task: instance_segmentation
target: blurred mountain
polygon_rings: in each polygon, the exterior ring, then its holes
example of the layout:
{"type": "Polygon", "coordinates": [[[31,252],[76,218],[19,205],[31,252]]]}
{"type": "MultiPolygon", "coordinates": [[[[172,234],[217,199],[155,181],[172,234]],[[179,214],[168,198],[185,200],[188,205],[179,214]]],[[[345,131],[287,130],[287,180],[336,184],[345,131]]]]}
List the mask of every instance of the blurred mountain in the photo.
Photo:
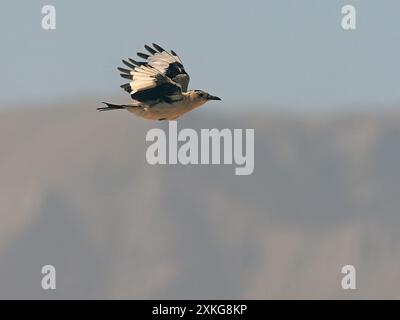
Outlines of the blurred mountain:
{"type": "Polygon", "coordinates": [[[178,122],[178,128],[255,128],[255,170],[252,176],[234,176],[234,165],[209,165],[187,166],[177,165],[149,166],[145,160],[147,130],[154,127],[167,128],[167,122],[147,122],[124,112],[97,113],[94,106],[83,102],[73,106],[9,110],[0,112],[0,298],[35,298],[39,299],[72,298],[172,299],[179,298],[235,299],[240,298],[400,298],[399,210],[400,206],[400,113],[367,113],[288,115],[257,111],[234,115],[213,114],[207,107],[189,114],[178,122]],[[57,271],[57,290],[48,292],[41,289],[41,267],[47,264],[54,265],[57,271]],[[341,267],[348,263],[357,268],[357,291],[341,290],[341,267]]]}

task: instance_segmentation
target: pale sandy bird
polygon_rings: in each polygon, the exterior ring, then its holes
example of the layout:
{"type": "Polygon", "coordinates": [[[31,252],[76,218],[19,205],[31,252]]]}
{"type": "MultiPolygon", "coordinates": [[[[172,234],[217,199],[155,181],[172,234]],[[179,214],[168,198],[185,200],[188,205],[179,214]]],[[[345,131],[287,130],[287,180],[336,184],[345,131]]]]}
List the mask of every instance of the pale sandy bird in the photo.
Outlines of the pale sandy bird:
{"type": "Polygon", "coordinates": [[[133,101],[127,104],[119,105],[105,103],[107,107],[98,108],[99,111],[105,111],[121,109],[125,109],[140,117],[153,120],[173,120],[211,100],[221,100],[219,97],[213,96],[201,90],[187,90],[190,78],[186,72],[180,58],[174,51],[168,52],[158,45],[153,43],[153,47],[144,45],[149,54],[139,53],[137,55],[147,61],[137,61],[130,59],[121,61],[130,69],[118,68],[121,73],[121,77],[131,80],[131,82],[122,85],[121,87],[130,94],[133,101]]]}

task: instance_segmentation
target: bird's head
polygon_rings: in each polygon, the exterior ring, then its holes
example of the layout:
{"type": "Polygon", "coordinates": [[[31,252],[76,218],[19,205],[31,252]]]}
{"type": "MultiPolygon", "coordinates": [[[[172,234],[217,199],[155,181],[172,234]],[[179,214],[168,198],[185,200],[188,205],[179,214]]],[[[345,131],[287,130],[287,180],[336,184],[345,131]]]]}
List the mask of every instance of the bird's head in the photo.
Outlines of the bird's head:
{"type": "Polygon", "coordinates": [[[219,97],[215,96],[212,95],[204,91],[200,90],[195,90],[193,91],[194,95],[194,99],[201,101],[204,103],[210,100],[221,100],[219,97]]]}

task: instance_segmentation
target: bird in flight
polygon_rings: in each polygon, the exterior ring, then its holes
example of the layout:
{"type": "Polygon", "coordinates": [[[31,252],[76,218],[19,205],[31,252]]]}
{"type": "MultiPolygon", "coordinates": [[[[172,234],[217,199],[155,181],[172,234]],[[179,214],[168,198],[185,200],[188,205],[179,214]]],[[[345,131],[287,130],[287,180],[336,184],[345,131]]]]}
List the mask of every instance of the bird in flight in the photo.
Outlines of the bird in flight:
{"type": "Polygon", "coordinates": [[[144,46],[148,53],[137,53],[137,55],[145,61],[136,61],[130,58],[122,61],[129,69],[118,67],[122,77],[131,81],[120,86],[131,95],[132,100],[130,103],[119,105],[102,102],[107,106],[96,109],[102,111],[125,109],[142,118],[153,120],[174,120],[186,113],[202,105],[211,100],[221,100],[221,99],[201,90],[188,90],[189,76],[185,70],[182,62],[178,55],[172,50],[168,52],[158,45],[153,43],[152,47],[147,45],[144,46]]]}

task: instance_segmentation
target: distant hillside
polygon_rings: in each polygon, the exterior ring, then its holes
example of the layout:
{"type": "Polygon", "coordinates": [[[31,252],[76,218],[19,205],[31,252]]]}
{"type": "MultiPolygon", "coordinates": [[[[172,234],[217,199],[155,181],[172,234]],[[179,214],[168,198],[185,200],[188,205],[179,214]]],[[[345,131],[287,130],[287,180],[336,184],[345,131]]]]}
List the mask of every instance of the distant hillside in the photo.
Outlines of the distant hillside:
{"type": "Polygon", "coordinates": [[[252,176],[234,176],[234,166],[149,166],[145,160],[146,147],[145,134],[152,126],[167,128],[166,122],[146,122],[125,112],[97,113],[92,106],[0,112],[0,298],[211,298],[400,298],[400,211],[400,114],[286,115],[258,113],[213,116],[208,110],[192,112],[178,122],[179,128],[255,128],[255,170],[252,176]],[[352,263],[357,269],[357,291],[348,293],[340,288],[341,266],[352,263]],[[45,292],[40,288],[41,266],[53,264],[57,271],[57,291],[45,292]]]}

